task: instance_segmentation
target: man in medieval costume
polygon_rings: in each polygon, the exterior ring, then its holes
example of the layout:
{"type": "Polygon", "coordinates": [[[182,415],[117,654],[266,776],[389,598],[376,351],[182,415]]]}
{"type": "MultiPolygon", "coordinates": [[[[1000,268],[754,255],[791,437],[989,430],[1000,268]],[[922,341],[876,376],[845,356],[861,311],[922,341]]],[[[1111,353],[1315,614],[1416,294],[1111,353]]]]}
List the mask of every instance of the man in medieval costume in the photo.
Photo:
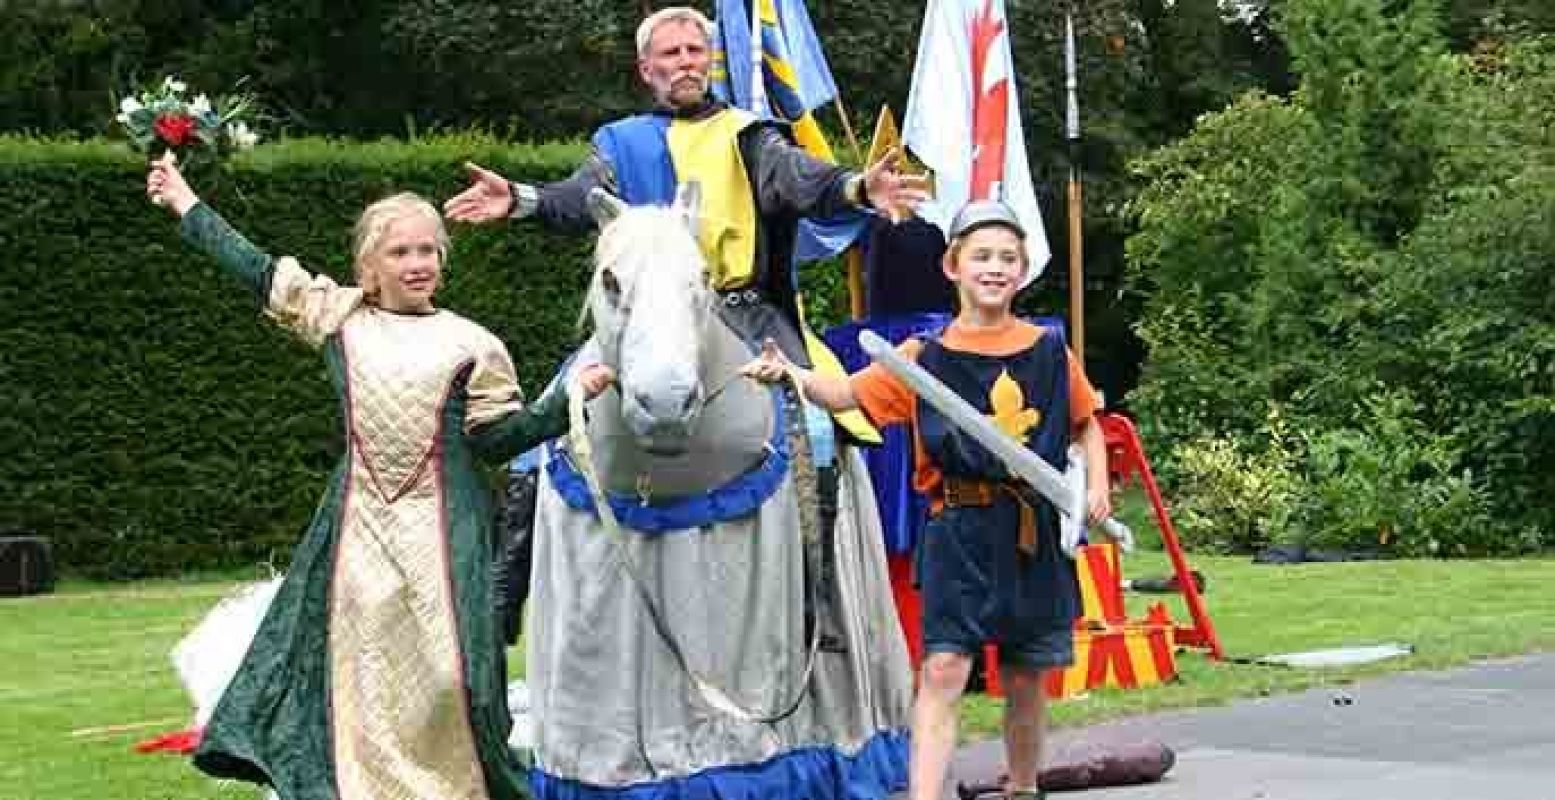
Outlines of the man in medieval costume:
{"type": "MultiPolygon", "coordinates": [[[[913,207],[924,198],[919,182],[899,172],[893,154],[861,173],[819,160],[794,143],[786,126],[715,100],[710,93],[713,25],[702,13],[690,7],[668,7],[641,22],[636,35],[639,75],[654,95],[651,111],[607,124],[594,133],[590,154],[569,179],[539,186],[516,182],[471,163],[472,186],[444,203],[445,213],[453,220],[478,223],[532,217],[563,230],[586,231],[595,225],[586,203],[590,190],[602,189],[632,205],[669,205],[681,183],[697,183],[703,196],[698,238],[708,263],[711,284],[721,297],[720,317],[753,347],[772,339],[795,364],[841,372],[841,366],[801,319],[794,270],[794,252],[801,218],[826,218],[861,209],[913,207]]],[[[509,534],[498,562],[499,614],[510,644],[516,640],[520,610],[527,595],[527,531],[532,521],[534,459],[517,462],[509,484],[503,527],[509,534]]],[[[817,477],[822,525],[834,514],[835,472],[823,465],[817,477]]],[[[876,444],[879,436],[857,412],[836,418],[847,437],[876,444]]]]}
{"type": "MultiPolygon", "coordinates": [[[[639,74],[652,93],[655,106],[649,112],[610,123],[596,131],[586,160],[567,180],[539,186],[517,182],[470,164],[471,185],[443,205],[450,220],[479,223],[535,217],[556,228],[580,232],[595,227],[589,195],[601,189],[632,205],[671,205],[678,187],[695,183],[701,198],[696,233],[721,321],[755,351],[763,341],[773,340],[795,364],[824,367],[837,361],[804,326],[798,301],[793,261],[801,218],[821,219],[878,208],[914,207],[922,198],[922,190],[898,171],[891,155],[861,173],[816,159],[793,142],[785,126],[715,101],[710,94],[713,24],[693,8],[663,8],[643,21],[636,35],[639,74]]],[[[807,429],[812,453],[829,450],[830,467],[818,456],[809,460],[816,491],[806,532],[821,543],[804,554],[813,585],[806,599],[818,605],[830,594],[833,547],[826,540],[837,514],[839,462],[857,455],[835,452],[834,438],[873,441],[875,434],[861,415],[836,421],[812,409],[807,429]],[[813,444],[818,436],[829,440],[822,448],[813,444]]],[[[836,707],[804,712],[807,718],[834,720],[814,727],[817,745],[832,735],[853,740],[860,720],[904,715],[910,680],[904,653],[881,642],[879,659],[856,637],[848,645],[840,628],[835,642],[820,635],[832,658],[857,662],[856,669],[873,670],[875,662],[895,665],[883,695],[845,701],[862,703],[856,713],[836,707]]],[[[562,766],[542,787],[641,782],[698,772],[699,758],[672,756],[677,765],[662,776],[652,742],[642,745],[649,772],[638,776],[626,765],[609,775],[562,766]]],[[[527,594],[528,548],[522,528],[531,494],[521,486],[509,496],[521,499],[508,513],[520,521],[504,581],[509,599],[499,610],[509,635],[516,633],[517,606],[527,594]]],[[[906,756],[900,739],[870,739],[873,745],[846,755],[850,760],[872,753],[880,777],[897,773],[901,763],[877,755],[888,751],[906,756]]],[[[543,744],[537,755],[539,769],[599,760],[546,752],[543,744]]],[[[814,635],[813,627],[837,615],[806,607],[807,634],[814,635]]],[[[841,797],[861,797],[870,780],[835,786],[841,797]]],[[[891,629],[898,634],[882,579],[880,588],[891,629]]],[[[782,758],[785,747],[772,745],[766,763],[782,758]]],[[[537,564],[537,581],[556,579],[537,564]]],[[[783,784],[774,784],[775,796],[786,796],[783,784]]],[[[846,488],[849,508],[858,507],[846,488]]],[[[869,525],[878,540],[878,523],[869,525]]]]}
{"type": "Polygon", "coordinates": [[[636,37],[639,75],[653,93],[653,110],[605,125],[593,135],[592,149],[582,165],[565,181],[539,186],[515,182],[471,164],[472,186],[445,203],[445,214],[457,221],[478,222],[534,216],[555,227],[582,231],[595,225],[585,204],[590,189],[602,188],[631,205],[669,205],[679,183],[699,183],[704,209],[698,232],[714,288],[724,297],[725,319],[749,342],[773,339],[796,364],[811,365],[818,342],[806,343],[796,297],[793,256],[800,218],[828,218],[846,210],[914,206],[924,195],[911,178],[900,173],[891,157],[860,173],[815,158],[794,143],[784,125],[723,104],[710,95],[713,23],[693,8],[673,7],[655,12],[640,25],[636,37]]]}

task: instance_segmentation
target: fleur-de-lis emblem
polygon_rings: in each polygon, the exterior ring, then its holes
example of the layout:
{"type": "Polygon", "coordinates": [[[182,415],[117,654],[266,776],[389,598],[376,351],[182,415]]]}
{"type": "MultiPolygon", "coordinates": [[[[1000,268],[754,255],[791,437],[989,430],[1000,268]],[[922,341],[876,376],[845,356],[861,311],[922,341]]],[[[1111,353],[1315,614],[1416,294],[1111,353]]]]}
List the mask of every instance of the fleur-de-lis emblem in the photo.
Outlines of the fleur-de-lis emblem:
{"type": "Polygon", "coordinates": [[[996,425],[1007,434],[1018,441],[1024,441],[1029,431],[1040,423],[1041,415],[1039,411],[1026,407],[1024,393],[1017,381],[1011,378],[1007,371],[1002,371],[990,390],[989,397],[992,410],[991,416],[996,425]]]}

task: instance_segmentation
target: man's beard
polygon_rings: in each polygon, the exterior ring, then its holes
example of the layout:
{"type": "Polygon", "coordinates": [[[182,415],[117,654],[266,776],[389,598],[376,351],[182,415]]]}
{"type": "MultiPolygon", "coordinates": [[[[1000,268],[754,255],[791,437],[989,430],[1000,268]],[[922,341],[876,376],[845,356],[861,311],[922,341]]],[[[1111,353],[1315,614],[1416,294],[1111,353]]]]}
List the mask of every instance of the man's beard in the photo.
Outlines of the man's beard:
{"type": "Polygon", "coordinates": [[[704,103],[708,93],[709,82],[706,76],[686,76],[678,79],[671,83],[666,98],[666,104],[672,108],[683,109],[694,107],[704,103]]]}

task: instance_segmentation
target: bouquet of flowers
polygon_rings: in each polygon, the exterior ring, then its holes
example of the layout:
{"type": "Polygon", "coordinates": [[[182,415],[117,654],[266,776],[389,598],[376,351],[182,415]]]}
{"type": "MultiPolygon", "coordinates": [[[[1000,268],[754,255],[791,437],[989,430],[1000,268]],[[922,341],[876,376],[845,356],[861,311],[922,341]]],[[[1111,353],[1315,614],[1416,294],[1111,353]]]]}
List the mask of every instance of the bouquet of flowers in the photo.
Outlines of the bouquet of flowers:
{"type": "Polygon", "coordinates": [[[246,95],[233,95],[212,99],[201,92],[189,100],[187,83],[169,75],[158,86],[121,98],[115,119],[136,149],[152,158],[172,150],[180,162],[209,160],[216,161],[232,152],[253,147],[259,137],[248,124],[255,111],[253,99],[246,95]]]}

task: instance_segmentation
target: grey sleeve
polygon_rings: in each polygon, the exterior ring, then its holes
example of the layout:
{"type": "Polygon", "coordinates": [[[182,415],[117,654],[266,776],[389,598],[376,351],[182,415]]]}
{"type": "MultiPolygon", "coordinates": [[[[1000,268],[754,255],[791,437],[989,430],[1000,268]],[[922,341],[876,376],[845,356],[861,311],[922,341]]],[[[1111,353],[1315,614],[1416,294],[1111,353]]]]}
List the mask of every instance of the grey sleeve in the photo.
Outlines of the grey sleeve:
{"type": "Polygon", "coordinates": [[[513,216],[520,217],[533,215],[547,224],[562,230],[581,232],[594,227],[594,221],[588,210],[586,202],[589,191],[597,186],[613,194],[617,193],[615,177],[611,168],[597,150],[591,150],[584,162],[567,179],[537,187],[519,184],[514,185],[515,202],[513,216]]]}
{"type": "Polygon", "coordinates": [[[828,217],[840,211],[858,207],[847,196],[847,182],[856,174],[846,168],[817,159],[789,140],[774,127],[763,125],[753,132],[754,140],[745,149],[761,212],[765,214],[785,214],[808,217],[828,217]]]}

